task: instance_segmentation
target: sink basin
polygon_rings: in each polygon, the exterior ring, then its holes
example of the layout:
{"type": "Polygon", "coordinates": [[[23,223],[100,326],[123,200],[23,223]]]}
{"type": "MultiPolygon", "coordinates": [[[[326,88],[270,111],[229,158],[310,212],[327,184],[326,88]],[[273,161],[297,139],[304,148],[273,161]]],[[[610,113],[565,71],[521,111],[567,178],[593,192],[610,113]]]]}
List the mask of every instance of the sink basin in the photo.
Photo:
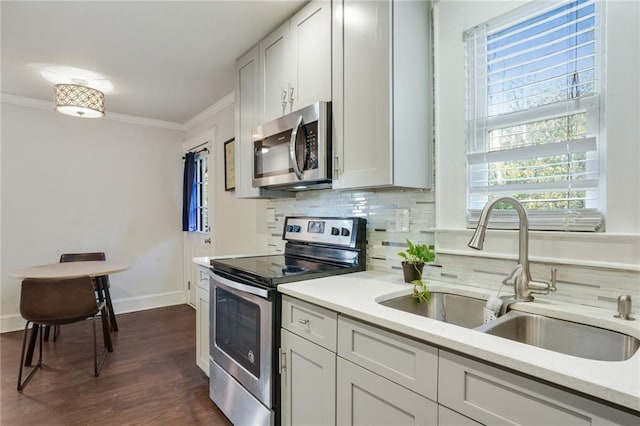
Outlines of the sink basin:
{"type": "Polygon", "coordinates": [[[483,324],[483,308],[486,302],[482,299],[475,298],[464,296],[438,292],[432,292],[431,300],[427,303],[416,304],[410,295],[403,296],[378,303],[385,306],[410,313],[469,328],[474,328],[483,324]]]}
{"type": "Polygon", "coordinates": [[[532,314],[510,311],[508,314],[490,323],[478,328],[478,331],[546,349],[583,358],[606,361],[623,361],[633,356],[640,346],[640,340],[628,335],[592,326],[532,314]]]}

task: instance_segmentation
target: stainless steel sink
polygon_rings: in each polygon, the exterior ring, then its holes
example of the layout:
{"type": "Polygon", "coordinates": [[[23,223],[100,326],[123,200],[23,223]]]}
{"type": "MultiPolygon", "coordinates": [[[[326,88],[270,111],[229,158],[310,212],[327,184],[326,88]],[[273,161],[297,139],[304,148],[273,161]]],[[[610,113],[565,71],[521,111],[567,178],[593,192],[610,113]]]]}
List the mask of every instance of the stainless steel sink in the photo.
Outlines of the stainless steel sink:
{"type": "Polygon", "coordinates": [[[550,350],[583,358],[606,361],[623,361],[633,356],[640,346],[640,340],[625,334],[596,327],[548,317],[515,311],[511,311],[504,316],[477,329],[485,333],[550,350]]]}
{"type": "Polygon", "coordinates": [[[383,302],[379,302],[381,305],[418,315],[430,318],[468,328],[474,328],[483,324],[483,307],[485,304],[485,300],[465,296],[436,292],[432,292],[432,297],[428,303],[424,303],[416,304],[410,295],[400,297],[388,300],[383,302]]]}

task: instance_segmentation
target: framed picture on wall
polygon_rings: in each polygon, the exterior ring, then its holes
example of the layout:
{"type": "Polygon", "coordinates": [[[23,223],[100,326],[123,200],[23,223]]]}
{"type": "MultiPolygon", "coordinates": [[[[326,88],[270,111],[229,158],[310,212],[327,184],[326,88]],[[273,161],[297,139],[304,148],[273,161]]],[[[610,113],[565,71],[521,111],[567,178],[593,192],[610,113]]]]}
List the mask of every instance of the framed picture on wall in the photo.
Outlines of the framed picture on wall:
{"type": "Polygon", "coordinates": [[[235,147],[234,138],[224,142],[224,159],[225,181],[225,191],[233,191],[235,188],[235,147]]]}

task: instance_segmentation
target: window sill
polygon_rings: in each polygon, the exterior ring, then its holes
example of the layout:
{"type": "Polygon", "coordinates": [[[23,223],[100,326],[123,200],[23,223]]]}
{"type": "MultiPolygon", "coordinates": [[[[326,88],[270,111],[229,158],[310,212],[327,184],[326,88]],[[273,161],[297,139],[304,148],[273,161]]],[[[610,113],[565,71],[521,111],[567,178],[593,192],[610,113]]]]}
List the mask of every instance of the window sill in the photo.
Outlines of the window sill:
{"type": "MultiPolygon", "coordinates": [[[[640,234],[620,234],[576,232],[529,231],[529,260],[537,262],[560,264],[565,264],[633,271],[640,271],[640,234]]],[[[469,248],[467,244],[473,233],[473,229],[454,229],[436,228],[436,253],[479,257],[518,260],[518,232],[514,230],[488,230],[483,250],[479,251],[469,248]]]]}

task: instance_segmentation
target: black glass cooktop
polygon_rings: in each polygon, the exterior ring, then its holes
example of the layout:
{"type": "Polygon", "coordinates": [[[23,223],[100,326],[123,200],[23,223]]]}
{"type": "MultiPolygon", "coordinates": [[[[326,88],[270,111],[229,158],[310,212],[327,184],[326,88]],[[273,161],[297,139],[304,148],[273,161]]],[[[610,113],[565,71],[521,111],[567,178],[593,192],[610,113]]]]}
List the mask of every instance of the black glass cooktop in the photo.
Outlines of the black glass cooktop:
{"type": "Polygon", "coordinates": [[[210,260],[213,271],[229,278],[272,287],[278,284],[352,272],[361,268],[320,262],[284,255],[269,255],[261,256],[210,260]]]}

